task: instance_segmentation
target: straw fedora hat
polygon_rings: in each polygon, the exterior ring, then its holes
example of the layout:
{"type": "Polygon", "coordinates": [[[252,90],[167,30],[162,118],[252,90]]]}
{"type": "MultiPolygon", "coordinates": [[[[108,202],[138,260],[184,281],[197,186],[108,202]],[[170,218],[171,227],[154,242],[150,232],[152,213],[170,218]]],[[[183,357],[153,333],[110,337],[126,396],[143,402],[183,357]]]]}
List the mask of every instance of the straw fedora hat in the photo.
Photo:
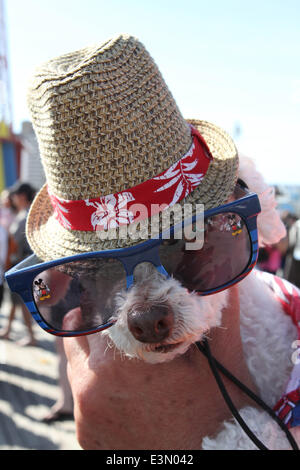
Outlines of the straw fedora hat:
{"type": "MultiPolygon", "coordinates": [[[[32,250],[43,260],[50,260],[83,252],[117,248],[139,243],[143,238],[133,239],[119,236],[122,224],[102,225],[106,233],[113,228],[117,235],[114,239],[99,237],[99,220],[104,221],[105,204],[118,203],[119,215],[127,217],[125,224],[132,226],[137,223],[128,207],[124,208],[124,202],[150,202],[154,196],[170,210],[171,203],[163,192],[174,191],[172,202],[198,204],[204,204],[208,209],[225,203],[233,191],[237,178],[238,156],[234,143],[228,134],[213,124],[198,120],[184,120],[155,63],[145,48],[136,38],[126,35],[121,35],[105,43],[70,53],[49,61],[37,69],[30,83],[28,94],[28,104],[37,138],[47,182],[37,195],[31,207],[27,220],[26,234],[32,250]],[[189,181],[185,178],[184,169],[188,170],[189,181]]],[[[150,213],[146,223],[151,224],[152,218],[150,213]]],[[[163,211],[159,211],[159,219],[163,211]]]]}

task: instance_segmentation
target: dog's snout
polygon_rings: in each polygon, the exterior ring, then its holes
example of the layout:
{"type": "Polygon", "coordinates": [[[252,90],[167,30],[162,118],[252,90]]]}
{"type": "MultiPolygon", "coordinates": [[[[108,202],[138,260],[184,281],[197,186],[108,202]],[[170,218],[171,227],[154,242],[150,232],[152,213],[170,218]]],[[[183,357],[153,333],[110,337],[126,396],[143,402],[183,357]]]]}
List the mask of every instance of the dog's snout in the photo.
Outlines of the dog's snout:
{"type": "Polygon", "coordinates": [[[167,338],[171,333],[174,323],[174,314],[171,309],[166,306],[154,306],[149,310],[145,311],[135,310],[130,311],[127,319],[128,323],[128,327],[133,336],[139,341],[145,343],[155,343],[160,342],[167,338]]]}

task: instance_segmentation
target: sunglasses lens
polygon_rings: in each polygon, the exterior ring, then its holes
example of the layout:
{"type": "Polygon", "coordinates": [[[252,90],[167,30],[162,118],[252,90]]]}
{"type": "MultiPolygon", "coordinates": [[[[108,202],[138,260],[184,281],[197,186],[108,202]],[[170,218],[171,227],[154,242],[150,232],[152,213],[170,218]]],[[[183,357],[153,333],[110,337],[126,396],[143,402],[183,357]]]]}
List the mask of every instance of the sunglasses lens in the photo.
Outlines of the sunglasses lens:
{"type": "Polygon", "coordinates": [[[251,242],[247,227],[242,219],[236,213],[223,213],[204,219],[204,227],[203,244],[201,249],[196,241],[195,246],[196,249],[191,249],[190,242],[187,250],[186,240],[165,240],[160,247],[160,259],[166,271],[176,279],[180,281],[182,285],[190,290],[205,292],[220,288],[238,277],[245,269],[248,265],[251,257],[251,242]]]}
{"type": "Polygon", "coordinates": [[[109,322],[115,310],[114,293],[126,287],[126,273],[122,263],[116,259],[108,258],[90,258],[60,265],[44,271],[36,276],[33,282],[33,294],[36,306],[45,323],[51,328],[67,332],[86,331],[95,329],[109,322]]]}

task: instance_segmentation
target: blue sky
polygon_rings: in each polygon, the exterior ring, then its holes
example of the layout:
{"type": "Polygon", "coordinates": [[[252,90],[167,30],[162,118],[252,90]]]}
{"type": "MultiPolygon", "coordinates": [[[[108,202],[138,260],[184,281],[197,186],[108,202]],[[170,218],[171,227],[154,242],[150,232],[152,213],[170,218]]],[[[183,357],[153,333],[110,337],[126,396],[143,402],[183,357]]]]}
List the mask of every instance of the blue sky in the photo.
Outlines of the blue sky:
{"type": "Polygon", "coordinates": [[[157,63],[184,116],[208,120],[220,125],[233,135],[238,122],[243,133],[236,140],[239,150],[254,158],[269,183],[300,184],[300,151],[298,142],[300,135],[300,0],[206,0],[178,1],[174,0],[6,0],[9,52],[13,98],[14,127],[18,132],[21,121],[29,118],[26,106],[27,81],[35,67],[48,59],[80,48],[95,42],[103,42],[109,38],[123,32],[137,36],[145,45],[157,63]]]}

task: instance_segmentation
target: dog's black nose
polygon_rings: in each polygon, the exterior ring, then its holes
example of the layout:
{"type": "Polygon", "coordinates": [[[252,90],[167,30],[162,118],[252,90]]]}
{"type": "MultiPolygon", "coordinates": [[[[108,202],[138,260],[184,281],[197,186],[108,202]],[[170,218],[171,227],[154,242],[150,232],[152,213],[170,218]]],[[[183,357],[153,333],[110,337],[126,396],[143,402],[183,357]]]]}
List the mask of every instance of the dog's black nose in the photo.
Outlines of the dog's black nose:
{"type": "Polygon", "coordinates": [[[128,323],[128,327],[133,336],[139,341],[145,343],[158,343],[170,336],[174,323],[174,313],[166,306],[154,306],[149,310],[145,311],[139,310],[134,310],[129,313],[127,319],[128,323]]]}

